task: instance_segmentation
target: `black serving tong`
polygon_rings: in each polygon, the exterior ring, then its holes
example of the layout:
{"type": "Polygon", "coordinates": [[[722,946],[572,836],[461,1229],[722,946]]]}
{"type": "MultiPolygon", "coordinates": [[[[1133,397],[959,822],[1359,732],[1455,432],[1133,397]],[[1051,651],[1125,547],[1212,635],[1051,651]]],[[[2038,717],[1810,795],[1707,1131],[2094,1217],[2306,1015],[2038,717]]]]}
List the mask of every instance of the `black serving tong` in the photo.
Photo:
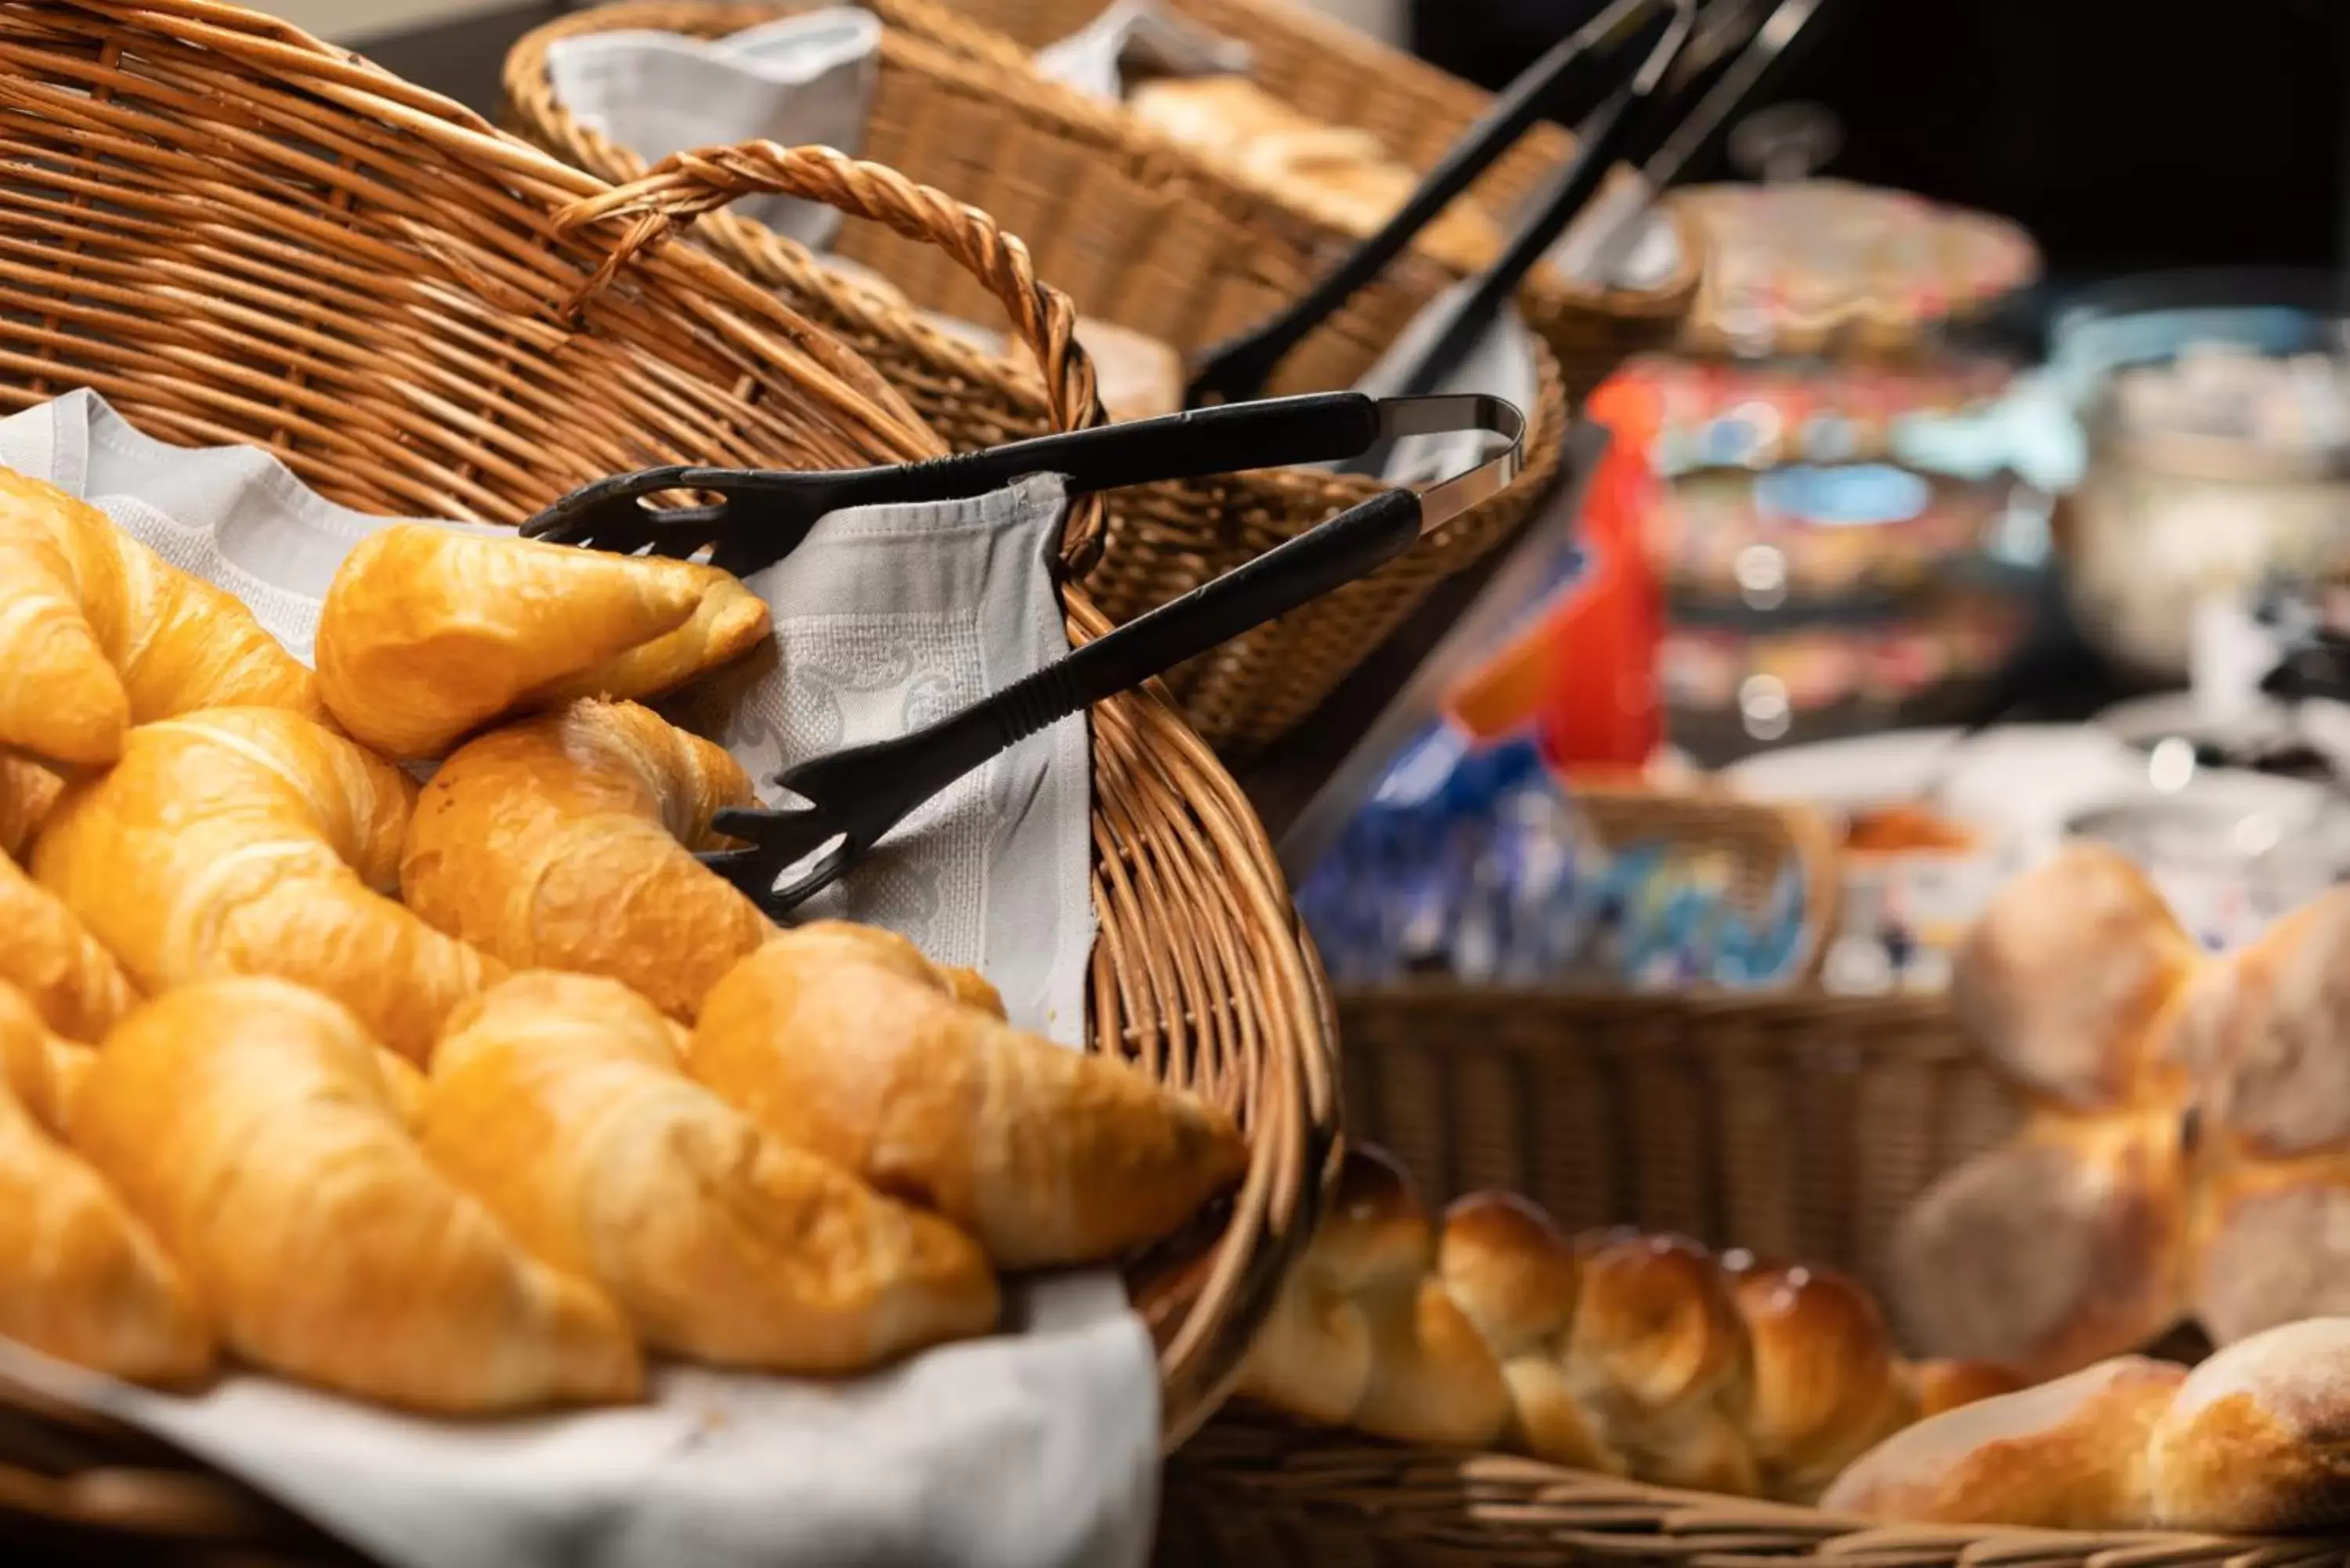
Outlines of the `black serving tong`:
{"type": "Polygon", "coordinates": [[[1486,113],[1461,135],[1409,199],[1377,234],[1361,243],[1314,286],[1266,321],[1205,355],[1196,366],[1184,397],[1187,408],[1258,398],[1278,364],[1319,326],[1404,251],[1417,234],[1539,120],[1554,117],[1571,86],[1579,88],[1615,61],[1618,53],[1652,31],[1658,17],[1686,7],[1690,0],[1617,0],[1544,54],[1502,91],[1486,113]]]}
{"type": "MultiPolygon", "coordinates": [[[[771,566],[790,553],[823,514],[854,506],[969,499],[1039,473],[1059,473],[1074,496],[1137,484],[1353,457],[1380,442],[1414,435],[1493,429],[1506,404],[1473,396],[1387,399],[1338,391],[1204,409],[1024,441],[923,462],[857,470],[795,472],[680,465],[646,469],[591,483],[568,494],[523,525],[527,536],[619,553],[647,553],[684,558],[707,551],[710,563],[742,576],[771,566]]],[[[1457,480],[1482,499],[1493,492],[1490,464],[1457,480]]],[[[1471,503],[1457,495],[1434,502],[1457,512],[1471,503]]]]}
{"type": "Polygon", "coordinates": [[[556,542],[675,556],[701,556],[740,573],[774,564],[802,540],[817,517],[839,506],[971,498],[1038,472],[1067,475],[1072,493],[1253,467],[1333,460],[1389,438],[1480,430],[1500,439],[1501,450],[1475,468],[1423,491],[1388,490],[946,718],[892,740],[847,749],[785,769],[773,782],[803,805],[721,811],[712,827],[746,846],[700,857],[777,919],[831,884],[920,805],[1017,742],[1367,573],[1511,483],[1523,462],[1524,416],[1503,400],[1474,395],[1381,400],[1338,392],[1239,405],[1026,441],[960,457],[881,469],[810,474],[673,466],[615,477],[578,490],[525,525],[526,535],[556,542]],[[708,492],[713,499],[694,506],[650,511],[644,501],[682,489],[708,492]]]}

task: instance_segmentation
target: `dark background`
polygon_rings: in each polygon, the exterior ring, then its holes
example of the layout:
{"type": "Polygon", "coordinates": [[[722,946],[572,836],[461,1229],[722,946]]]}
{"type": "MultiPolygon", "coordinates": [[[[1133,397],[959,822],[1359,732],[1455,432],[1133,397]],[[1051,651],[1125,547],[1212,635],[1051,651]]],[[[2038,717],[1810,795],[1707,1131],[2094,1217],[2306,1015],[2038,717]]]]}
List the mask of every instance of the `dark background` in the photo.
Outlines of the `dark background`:
{"type": "MultiPolygon", "coordinates": [[[[2350,229],[2343,201],[2350,181],[2350,0],[1829,0],[1772,97],[1825,104],[1842,123],[1845,148],[1825,171],[1993,210],[2021,221],[2043,246],[2054,279],[2074,281],[2194,265],[2342,266],[2350,229]]],[[[1492,88],[1598,6],[1595,0],[1415,0],[1414,47],[1439,66],[1492,88]]],[[[1718,153],[1705,177],[1727,174],[1718,153]]]]}

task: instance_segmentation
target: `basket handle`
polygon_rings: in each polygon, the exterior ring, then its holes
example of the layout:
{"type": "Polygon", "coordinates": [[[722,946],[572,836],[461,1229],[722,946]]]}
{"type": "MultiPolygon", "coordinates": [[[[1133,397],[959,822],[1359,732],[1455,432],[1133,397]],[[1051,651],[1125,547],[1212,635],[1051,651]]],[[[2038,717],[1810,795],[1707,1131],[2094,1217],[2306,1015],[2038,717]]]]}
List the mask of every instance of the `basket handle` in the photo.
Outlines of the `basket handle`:
{"type": "MultiPolygon", "coordinates": [[[[574,303],[581,306],[610,286],[631,259],[696,218],[749,194],[779,194],[821,202],[848,215],[879,223],[902,236],[936,245],[954,259],[1001,303],[1018,335],[1034,352],[1043,374],[1048,407],[1056,427],[1066,431],[1105,422],[1091,360],[1076,340],[1076,310],[1066,294],[1037,279],[1024,242],[1002,231],[992,216],[884,165],[860,161],[825,146],[786,147],[764,140],[673,153],[634,181],[569,204],[554,214],[559,233],[617,218],[632,220],[574,303]]],[[[1097,497],[1075,500],[1061,546],[1061,564],[1070,577],[1082,576],[1099,557],[1105,517],[1097,497]]]]}

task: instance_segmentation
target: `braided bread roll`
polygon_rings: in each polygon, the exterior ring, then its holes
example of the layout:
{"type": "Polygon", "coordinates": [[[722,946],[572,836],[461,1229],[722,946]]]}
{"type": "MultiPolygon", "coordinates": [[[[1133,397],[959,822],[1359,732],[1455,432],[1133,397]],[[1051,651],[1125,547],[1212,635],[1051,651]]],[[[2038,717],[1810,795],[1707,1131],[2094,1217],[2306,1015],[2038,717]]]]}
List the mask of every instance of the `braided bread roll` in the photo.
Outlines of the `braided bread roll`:
{"type": "Polygon", "coordinates": [[[1855,1457],[1924,1413],[2018,1386],[2002,1368],[1903,1363],[1872,1298],[1835,1272],[1773,1263],[1740,1252],[1719,1258],[1684,1238],[1603,1231],[1569,1241],[1538,1208],[1511,1194],[1480,1193],[1462,1198],[1432,1227],[1404,1170],[1379,1150],[1350,1147],[1319,1231],[1284,1290],[1244,1369],[1240,1393],[1308,1420],[1415,1444],[1512,1450],[1552,1462],[1686,1488],[1808,1501],[1855,1457]]]}

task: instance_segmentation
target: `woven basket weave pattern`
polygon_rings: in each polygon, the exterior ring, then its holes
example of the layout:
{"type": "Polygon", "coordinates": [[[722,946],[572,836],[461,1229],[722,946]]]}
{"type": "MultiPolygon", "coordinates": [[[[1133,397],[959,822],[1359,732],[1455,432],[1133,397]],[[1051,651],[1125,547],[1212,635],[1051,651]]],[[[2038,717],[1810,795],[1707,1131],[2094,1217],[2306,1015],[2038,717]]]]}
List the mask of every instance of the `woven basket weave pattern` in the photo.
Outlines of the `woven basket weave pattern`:
{"type": "MultiPolygon", "coordinates": [[[[1248,325],[1308,283],[1335,240],[1310,221],[1200,174],[1184,155],[1143,138],[1127,115],[1039,78],[1015,46],[922,0],[879,0],[886,29],[866,143],[872,158],[992,213],[1025,241],[1037,268],[1093,314],[1195,350],[1248,325]]],[[[1475,561],[1515,531],[1556,478],[1565,424],[1565,387],[1553,357],[1538,353],[1540,394],[1530,414],[1529,467],[1508,490],[1427,537],[1382,570],[1172,672],[1167,684],[1195,725],[1218,745],[1239,750],[1274,739],[1303,718],[1444,578],[1475,561]]],[[[1376,492],[1372,481],[1304,471],[1279,471],[1122,491],[1111,499],[1105,543],[1084,581],[1096,604],[1121,622],[1180,595],[1376,492]]],[[[521,40],[506,63],[509,115],[520,133],[605,179],[633,180],[644,163],[578,122],[552,95],[546,50],[562,36],[627,28],[722,37],[789,12],[790,5],[656,0],[590,10],[551,23],[521,40]]],[[[1315,389],[1352,384],[1442,279],[1431,263],[1409,257],[1291,358],[1283,385],[1315,389]]],[[[978,321],[1002,318],[1003,302],[951,253],[873,223],[853,223],[842,234],[841,253],[875,268],[920,306],[978,321]]],[[[795,299],[838,296],[853,287],[765,228],[720,212],[698,224],[694,236],[754,280],[795,299]]],[[[957,437],[983,434],[996,410],[1035,409],[1033,371],[980,358],[958,399],[911,384],[923,412],[950,419],[957,437]]],[[[911,341],[909,315],[882,319],[867,307],[867,330],[911,341]]],[[[904,365],[932,360],[893,348],[876,359],[901,387],[904,365]]]]}
{"type": "MultiPolygon", "coordinates": [[[[365,510],[514,523],[581,481],[650,462],[684,460],[806,468],[927,457],[945,450],[889,380],[827,333],[698,247],[669,238],[680,217],[754,185],[837,203],[934,242],[979,271],[1024,330],[1041,335],[1070,400],[1091,405],[1091,369],[1074,348],[1053,353],[1073,314],[988,217],[881,168],[819,151],[764,150],[675,166],[625,192],[499,133],[463,109],[273,20],[207,0],[0,1],[0,401],[14,409],[87,385],[150,432],[189,443],[259,443],[330,498],[365,510]]],[[[1201,1251],[1137,1277],[1138,1302],[1157,1335],[1170,1441],[1212,1410],[1315,1214],[1336,1124],[1329,1003],[1261,827],[1199,736],[1146,691],[1094,709],[1094,898],[1100,929],[1090,964],[1087,1044],[1210,1096],[1241,1116],[1253,1150],[1245,1184],[1201,1237],[1201,1251]]],[[[120,1428],[0,1389],[0,1534],[20,1536],[47,1519],[139,1550],[194,1542],[304,1560],[317,1542],[244,1490],[120,1428]]],[[[1109,624],[1080,592],[1065,598],[1072,639],[1098,637],[1109,624]]],[[[1098,505],[1071,509],[1071,554],[1099,529],[1098,505]]]]}

